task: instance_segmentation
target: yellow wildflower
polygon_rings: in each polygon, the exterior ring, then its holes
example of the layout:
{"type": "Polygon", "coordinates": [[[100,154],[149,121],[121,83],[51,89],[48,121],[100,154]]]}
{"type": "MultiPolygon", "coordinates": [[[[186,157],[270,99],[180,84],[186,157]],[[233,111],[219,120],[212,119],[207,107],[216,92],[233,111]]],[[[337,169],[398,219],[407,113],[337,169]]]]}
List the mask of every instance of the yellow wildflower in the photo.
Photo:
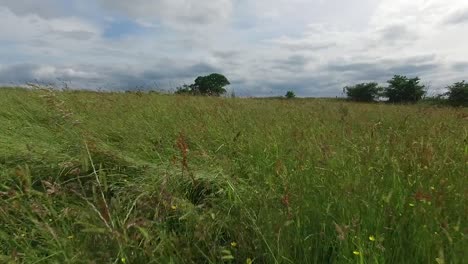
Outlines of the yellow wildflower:
{"type": "Polygon", "coordinates": [[[376,240],[375,236],[371,235],[370,237],[369,235],[369,240],[371,241],[375,241],[376,240]]]}
{"type": "Polygon", "coordinates": [[[177,206],[176,205],[173,205],[172,204],[171,209],[176,210],[177,208],[177,206]]]}
{"type": "Polygon", "coordinates": [[[237,243],[235,242],[231,242],[231,246],[234,247],[238,246],[237,245],[237,243]]]}
{"type": "Polygon", "coordinates": [[[353,254],[357,256],[361,255],[360,251],[353,251],[353,254]]]}

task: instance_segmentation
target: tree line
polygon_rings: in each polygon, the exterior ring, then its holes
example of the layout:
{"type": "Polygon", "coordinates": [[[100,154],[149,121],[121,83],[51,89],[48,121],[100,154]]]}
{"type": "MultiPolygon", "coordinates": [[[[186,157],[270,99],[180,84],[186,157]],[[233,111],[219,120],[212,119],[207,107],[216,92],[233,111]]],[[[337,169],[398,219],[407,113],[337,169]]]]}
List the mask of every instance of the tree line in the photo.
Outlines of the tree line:
{"type": "MultiPolygon", "coordinates": [[[[346,86],[343,90],[350,100],[362,102],[373,102],[385,98],[391,103],[414,103],[423,99],[427,92],[424,85],[420,84],[420,77],[410,78],[400,75],[395,75],[392,79],[387,81],[388,86],[382,87],[376,82],[361,83],[351,86],[346,86]]],[[[446,87],[448,91],[446,93],[440,94],[434,97],[437,102],[441,102],[456,106],[468,106],[468,82],[460,81],[446,87]]]]}
{"type": "MultiPolygon", "coordinates": [[[[420,77],[411,78],[401,75],[395,75],[392,79],[387,81],[388,86],[384,87],[375,82],[361,83],[351,86],[344,87],[343,91],[347,96],[349,100],[361,102],[374,102],[385,98],[389,103],[415,103],[423,99],[427,92],[425,86],[420,83],[420,77]]],[[[229,80],[223,75],[216,72],[206,76],[200,76],[196,78],[193,84],[178,87],[175,92],[177,94],[215,96],[220,96],[226,93],[226,89],[224,87],[230,84],[229,80]]],[[[437,95],[434,99],[438,102],[442,102],[457,106],[468,106],[468,83],[461,81],[453,84],[447,87],[448,92],[437,95]]],[[[296,97],[294,91],[288,91],[284,97],[290,99],[296,97]]]]}

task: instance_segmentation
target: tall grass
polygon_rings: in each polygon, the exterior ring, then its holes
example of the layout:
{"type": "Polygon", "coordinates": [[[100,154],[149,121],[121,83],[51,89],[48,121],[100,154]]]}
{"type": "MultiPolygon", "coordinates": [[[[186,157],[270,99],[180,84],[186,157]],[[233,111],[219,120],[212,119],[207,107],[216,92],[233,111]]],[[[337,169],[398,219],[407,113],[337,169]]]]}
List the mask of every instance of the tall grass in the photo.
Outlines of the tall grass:
{"type": "Polygon", "coordinates": [[[230,99],[138,94],[79,92],[55,92],[43,90],[1,89],[0,94],[0,262],[14,263],[463,263],[467,258],[468,132],[467,109],[351,103],[312,99],[282,100],[230,99]]]}

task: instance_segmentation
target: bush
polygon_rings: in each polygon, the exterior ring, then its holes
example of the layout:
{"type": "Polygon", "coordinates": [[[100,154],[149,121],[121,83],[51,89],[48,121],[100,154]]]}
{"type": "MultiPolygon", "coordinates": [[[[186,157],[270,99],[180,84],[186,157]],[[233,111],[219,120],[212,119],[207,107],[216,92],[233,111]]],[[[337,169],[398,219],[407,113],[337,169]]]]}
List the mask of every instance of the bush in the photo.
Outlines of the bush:
{"type": "Polygon", "coordinates": [[[372,82],[370,83],[362,83],[352,86],[347,86],[343,89],[345,90],[348,97],[350,99],[354,101],[367,102],[372,102],[376,100],[379,96],[380,92],[383,89],[377,85],[379,84],[372,82]]]}
{"type": "Polygon", "coordinates": [[[188,85],[184,84],[183,86],[179,87],[176,88],[175,94],[186,95],[194,95],[196,92],[196,90],[193,85],[188,85]]]}
{"type": "Polygon", "coordinates": [[[419,84],[420,80],[419,77],[412,78],[408,78],[405,76],[395,75],[391,80],[387,81],[390,85],[385,89],[384,94],[389,99],[388,101],[393,103],[410,102],[414,103],[422,99],[426,92],[425,89],[424,91],[425,86],[419,84]]]}
{"type": "Polygon", "coordinates": [[[454,84],[447,87],[449,91],[444,95],[448,96],[448,100],[449,104],[456,106],[468,106],[468,84],[467,82],[466,84],[464,80],[463,81],[454,83],[454,84]]]}
{"type": "Polygon", "coordinates": [[[291,99],[296,97],[295,93],[292,91],[287,91],[287,94],[286,92],[285,96],[287,99],[291,99]]]}

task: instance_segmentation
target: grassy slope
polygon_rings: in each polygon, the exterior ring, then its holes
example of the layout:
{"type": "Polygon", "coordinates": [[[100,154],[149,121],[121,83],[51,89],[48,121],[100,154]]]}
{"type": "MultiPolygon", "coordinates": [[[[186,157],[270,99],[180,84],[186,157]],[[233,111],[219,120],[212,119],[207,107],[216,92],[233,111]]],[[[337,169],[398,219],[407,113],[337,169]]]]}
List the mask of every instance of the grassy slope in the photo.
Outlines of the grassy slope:
{"type": "Polygon", "coordinates": [[[86,92],[57,92],[2,89],[0,93],[0,262],[55,263],[245,263],[252,259],[254,263],[459,263],[466,259],[467,207],[468,110],[463,109],[357,104],[318,100],[278,100],[226,99],[126,94],[105,94],[86,92]]]}

